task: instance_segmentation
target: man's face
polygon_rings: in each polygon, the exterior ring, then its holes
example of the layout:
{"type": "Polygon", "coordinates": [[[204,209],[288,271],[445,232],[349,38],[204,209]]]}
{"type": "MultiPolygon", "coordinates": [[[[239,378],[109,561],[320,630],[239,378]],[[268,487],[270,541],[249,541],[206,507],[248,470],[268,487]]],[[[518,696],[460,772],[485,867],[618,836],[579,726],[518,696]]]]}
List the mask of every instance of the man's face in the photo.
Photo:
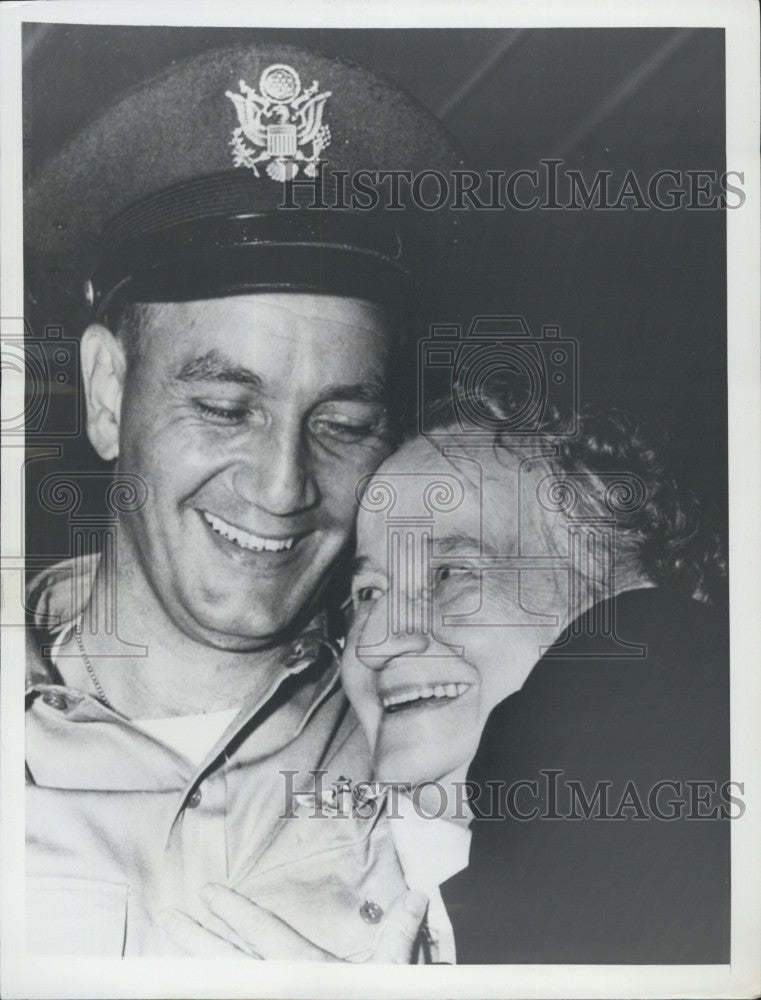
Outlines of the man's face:
{"type": "Polygon", "coordinates": [[[124,519],[126,550],[171,618],[185,634],[220,648],[253,649],[269,644],[309,607],[352,532],[356,510],[356,486],[390,451],[384,381],[390,334],[381,308],[360,300],[305,294],[258,294],[184,303],[147,305],[139,354],[128,369],[121,410],[118,468],[144,477],[150,496],[143,510],[124,519]]]}
{"type": "Polygon", "coordinates": [[[537,501],[536,486],[543,472],[488,448],[467,452],[459,447],[449,458],[420,438],[406,444],[379,468],[368,486],[359,514],[356,570],[352,586],[355,615],[342,665],[343,684],[374,749],[375,779],[417,783],[459,774],[473,757],[490,710],[521,685],[546,646],[554,642],[567,609],[567,573],[558,556],[565,527],[537,501]],[[517,570],[515,559],[519,554],[544,568],[517,570]],[[393,507],[383,500],[394,496],[393,507]]]}

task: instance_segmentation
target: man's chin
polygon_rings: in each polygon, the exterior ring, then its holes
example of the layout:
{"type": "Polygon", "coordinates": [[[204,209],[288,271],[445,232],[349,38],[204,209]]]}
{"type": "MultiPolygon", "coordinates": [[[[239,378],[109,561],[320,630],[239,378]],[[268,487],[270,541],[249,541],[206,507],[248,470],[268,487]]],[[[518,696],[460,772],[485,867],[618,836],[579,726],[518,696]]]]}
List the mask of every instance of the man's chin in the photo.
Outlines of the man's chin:
{"type": "Polygon", "coordinates": [[[191,613],[190,630],[205,644],[221,650],[244,652],[262,650],[275,647],[289,641],[292,634],[294,622],[298,620],[298,611],[289,616],[281,606],[276,613],[270,615],[259,613],[252,618],[250,606],[245,612],[239,609],[232,610],[225,614],[218,605],[214,608],[202,607],[191,613]]]}

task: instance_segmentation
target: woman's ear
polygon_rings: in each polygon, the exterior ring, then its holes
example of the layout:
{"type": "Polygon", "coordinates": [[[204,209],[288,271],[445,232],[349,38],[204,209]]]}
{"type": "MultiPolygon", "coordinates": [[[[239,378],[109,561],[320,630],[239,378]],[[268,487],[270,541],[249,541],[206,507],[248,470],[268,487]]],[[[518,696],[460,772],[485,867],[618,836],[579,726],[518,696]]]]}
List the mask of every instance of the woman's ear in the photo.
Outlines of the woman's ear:
{"type": "Polygon", "coordinates": [[[107,461],[117,458],[119,451],[119,430],[122,395],[126,370],[126,357],[122,345],[106,327],[93,323],[85,331],[82,338],[80,352],[87,413],[87,428],[89,439],[100,457],[107,461]]]}

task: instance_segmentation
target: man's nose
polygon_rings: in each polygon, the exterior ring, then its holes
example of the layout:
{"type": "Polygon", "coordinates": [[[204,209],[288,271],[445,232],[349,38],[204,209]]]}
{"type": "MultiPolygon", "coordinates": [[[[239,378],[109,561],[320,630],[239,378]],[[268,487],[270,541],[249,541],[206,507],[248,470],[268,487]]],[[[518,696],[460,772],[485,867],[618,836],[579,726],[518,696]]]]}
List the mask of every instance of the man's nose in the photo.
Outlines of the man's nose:
{"type": "Polygon", "coordinates": [[[249,450],[242,461],[236,467],[233,474],[233,487],[238,496],[247,502],[275,516],[291,515],[315,506],[319,500],[319,489],[315,478],[310,455],[304,446],[301,435],[294,430],[268,428],[268,433],[258,434],[248,446],[249,450]]]}
{"type": "Polygon", "coordinates": [[[383,596],[377,599],[360,634],[355,637],[355,654],[367,666],[373,669],[383,669],[390,660],[407,655],[412,656],[425,654],[431,640],[429,603],[427,593],[420,591],[410,594],[392,587],[383,596]]]}

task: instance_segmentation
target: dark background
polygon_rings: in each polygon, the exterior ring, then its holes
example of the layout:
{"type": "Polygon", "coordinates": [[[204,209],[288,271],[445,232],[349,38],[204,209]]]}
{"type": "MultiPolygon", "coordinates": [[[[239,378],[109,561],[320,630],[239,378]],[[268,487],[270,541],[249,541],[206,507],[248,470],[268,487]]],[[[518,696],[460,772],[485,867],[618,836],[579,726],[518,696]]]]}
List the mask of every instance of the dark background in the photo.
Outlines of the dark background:
{"type": "MultiPolygon", "coordinates": [[[[598,170],[613,170],[615,191],[628,170],[634,170],[642,188],[657,169],[725,171],[724,32],[718,29],[356,30],[284,30],[40,25],[24,26],[24,167],[29,173],[127,88],[178,60],[209,48],[264,37],[317,48],[362,63],[397,82],[440,116],[464,147],[468,167],[479,170],[539,169],[542,158],[562,157],[566,169],[580,169],[589,184],[598,170]]],[[[724,211],[519,211],[509,208],[479,216],[480,251],[472,264],[473,303],[477,311],[524,315],[535,332],[544,324],[559,324],[562,336],[580,341],[581,401],[614,403],[640,413],[669,437],[677,472],[701,495],[706,511],[726,533],[727,476],[726,471],[726,235],[724,211]]],[[[41,480],[54,472],[104,469],[82,436],[55,440],[63,449],[58,459],[30,461],[28,468],[27,551],[38,565],[70,554],[69,514],[41,511],[36,491],[41,480]]],[[[63,390],[53,394],[53,418],[72,408],[72,397],[63,390]]],[[[32,316],[35,335],[59,317],[32,316]]],[[[68,327],[63,336],[74,337],[81,331],[68,327]]]]}

